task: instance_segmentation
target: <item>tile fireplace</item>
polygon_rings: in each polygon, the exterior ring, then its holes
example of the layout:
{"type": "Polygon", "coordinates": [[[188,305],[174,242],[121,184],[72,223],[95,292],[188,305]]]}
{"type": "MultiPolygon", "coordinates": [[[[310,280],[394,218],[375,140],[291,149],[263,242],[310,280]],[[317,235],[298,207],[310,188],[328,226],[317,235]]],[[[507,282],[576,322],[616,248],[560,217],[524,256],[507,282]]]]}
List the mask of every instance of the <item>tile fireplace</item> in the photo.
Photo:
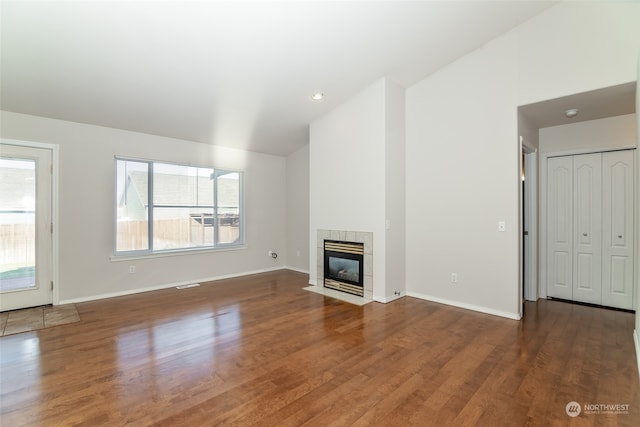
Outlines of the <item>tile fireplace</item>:
{"type": "Polygon", "coordinates": [[[317,276],[316,287],[325,289],[339,291],[333,293],[344,295],[349,294],[364,298],[364,300],[372,300],[373,296],[373,233],[341,230],[322,230],[317,230],[317,276]]]}

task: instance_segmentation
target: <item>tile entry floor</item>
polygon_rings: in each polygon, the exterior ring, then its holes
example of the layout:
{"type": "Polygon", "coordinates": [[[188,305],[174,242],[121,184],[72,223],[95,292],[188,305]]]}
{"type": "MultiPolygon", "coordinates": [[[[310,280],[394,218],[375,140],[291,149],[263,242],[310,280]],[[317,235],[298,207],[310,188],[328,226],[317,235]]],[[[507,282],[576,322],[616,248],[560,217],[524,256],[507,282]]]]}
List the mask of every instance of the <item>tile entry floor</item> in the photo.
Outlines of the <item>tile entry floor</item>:
{"type": "Polygon", "coordinates": [[[80,320],[75,304],[67,304],[55,306],[43,306],[18,310],[8,311],[0,313],[0,336],[8,335],[41,329],[54,326],[77,322],[80,320]]]}

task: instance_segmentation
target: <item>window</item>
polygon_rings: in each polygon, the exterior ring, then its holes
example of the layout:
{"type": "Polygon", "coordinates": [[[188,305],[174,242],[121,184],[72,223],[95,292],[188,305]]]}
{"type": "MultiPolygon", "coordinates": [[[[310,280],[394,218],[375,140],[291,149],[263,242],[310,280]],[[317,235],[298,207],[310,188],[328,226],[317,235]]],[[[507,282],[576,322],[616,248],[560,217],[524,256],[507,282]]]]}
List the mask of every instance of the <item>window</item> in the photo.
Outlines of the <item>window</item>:
{"type": "Polygon", "coordinates": [[[197,248],[210,248],[243,244],[242,213],[242,172],[149,161],[116,158],[116,232],[115,253],[149,253],[197,248]]]}

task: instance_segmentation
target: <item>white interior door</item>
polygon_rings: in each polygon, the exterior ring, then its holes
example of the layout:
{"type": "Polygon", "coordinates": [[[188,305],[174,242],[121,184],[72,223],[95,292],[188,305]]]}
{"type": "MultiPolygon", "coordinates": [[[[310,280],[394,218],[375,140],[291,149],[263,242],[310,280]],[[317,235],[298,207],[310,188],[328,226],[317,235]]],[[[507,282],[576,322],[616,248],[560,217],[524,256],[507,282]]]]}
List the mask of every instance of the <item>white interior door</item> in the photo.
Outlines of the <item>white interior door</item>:
{"type": "Polygon", "coordinates": [[[573,258],[572,254],[573,246],[573,160],[572,156],[549,158],[547,162],[547,220],[547,296],[565,299],[573,299],[573,294],[572,276],[573,272],[573,258]]]}
{"type": "Polygon", "coordinates": [[[5,144],[0,144],[0,311],[43,305],[52,303],[52,181],[52,150],[5,144]]]}
{"type": "Polygon", "coordinates": [[[618,151],[603,154],[603,291],[602,296],[604,305],[632,310],[633,304],[634,211],[634,151],[618,151]]]}
{"type": "Polygon", "coordinates": [[[602,153],[575,155],[573,160],[574,172],[574,222],[573,226],[574,234],[573,269],[573,300],[596,304],[602,304],[602,172],[602,153]]]}

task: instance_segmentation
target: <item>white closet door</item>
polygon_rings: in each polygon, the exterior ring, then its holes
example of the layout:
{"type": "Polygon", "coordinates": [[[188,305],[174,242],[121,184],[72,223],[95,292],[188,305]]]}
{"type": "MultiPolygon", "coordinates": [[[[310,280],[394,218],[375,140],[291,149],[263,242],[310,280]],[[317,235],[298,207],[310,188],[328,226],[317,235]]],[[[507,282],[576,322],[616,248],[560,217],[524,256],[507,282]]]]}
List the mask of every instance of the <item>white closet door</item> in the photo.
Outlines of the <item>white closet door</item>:
{"type": "Polygon", "coordinates": [[[547,296],[565,299],[573,299],[572,275],[573,269],[572,263],[573,237],[573,156],[549,158],[548,163],[547,197],[548,201],[547,216],[548,221],[547,280],[547,296]]]}
{"type": "Polygon", "coordinates": [[[627,309],[633,309],[633,272],[634,208],[633,204],[634,190],[634,151],[617,151],[603,154],[603,293],[603,305],[627,309]]]}
{"type": "Polygon", "coordinates": [[[573,161],[574,171],[574,195],[573,199],[574,209],[574,221],[573,226],[574,240],[573,263],[573,300],[596,304],[602,304],[602,163],[602,153],[575,155],[573,161]]]}

